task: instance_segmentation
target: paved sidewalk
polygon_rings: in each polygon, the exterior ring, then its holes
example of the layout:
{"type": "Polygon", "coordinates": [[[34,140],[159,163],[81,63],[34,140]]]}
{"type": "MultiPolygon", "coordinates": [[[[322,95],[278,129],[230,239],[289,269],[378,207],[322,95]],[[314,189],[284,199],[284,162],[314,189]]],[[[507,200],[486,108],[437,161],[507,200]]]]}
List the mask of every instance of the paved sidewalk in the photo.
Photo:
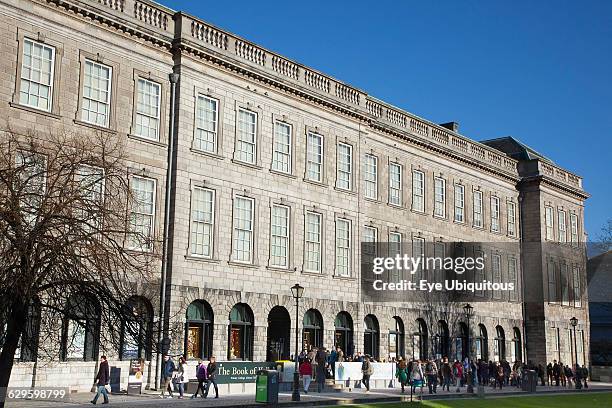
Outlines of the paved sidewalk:
{"type": "MultiPolygon", "coordinates": [[[[124,408],[137,407],[154,408],[159,407],[178,406],[186,408],[205,407],[239,407],[244,408],[257,407],[261,408],[266,405],[255,403],[254,395],[249,394],[227,395],[222,395],[218,400],[210,397],[206,399],[199,398],[192,400],[188,397],[184,399],[160,399],[159,393],[152,391],[147,391],[143,394],[138,396],[129,396],[124,394],[110,395],[110,405],[124,408]]],[[[291,403],[291,392],[280,392],[279,397],[279,403],[285,406],[307,406],[344,405],[354,403],[397,402],[411,398],[408,389],[406,394],[401,394],[400,389],[377,389],[367,393],[360,389],[350,391],[301,394],[301,403],[291,403]]],[[[44,407],[71,408],[93,406],[88,402],[93,398],[94,393],[76,393],[71,395],[69,399],[58,401],[10,401],[5,405],[9,408],[40,408],[44,407]]],[[[537,387],[537,394],[557,393],[612,392],[612,383],[605,383],[593,382],[588,390],[578,390],[560,387],[537,387]]],[[[423,389],[423,399],[473,398],[474,396],[466,393],[466,389],[464,386],[459,394],[453,389],[429,396],[427,389],[423,389]]],[[[502,390],[497,390],[487,387],[485,391],[485,398],[491,398],[525,394],[515,387],[507,387],[502,390]]],[[[420,391],[412,398],[417,399],[420,395],[420,391]]],[[[104,402],[100,397],[98,404],[104,402]]]]}

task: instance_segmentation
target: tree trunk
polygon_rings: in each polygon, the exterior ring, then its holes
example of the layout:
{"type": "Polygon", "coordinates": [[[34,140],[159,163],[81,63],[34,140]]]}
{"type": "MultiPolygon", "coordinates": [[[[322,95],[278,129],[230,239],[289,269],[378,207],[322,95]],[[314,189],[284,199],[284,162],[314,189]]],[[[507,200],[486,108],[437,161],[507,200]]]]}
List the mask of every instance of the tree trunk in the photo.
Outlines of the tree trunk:
{"type": "Polygon", "coordinates": [[[27,307],[22,302],[16,301],[12,303],[12,309],[8,316],[5,340],[0,355],[0,408],[5,408],[6,390],[8,386],[14,362],[14,356],[19,344],[19,340],[24,329],[27,317],[27,307]]]}

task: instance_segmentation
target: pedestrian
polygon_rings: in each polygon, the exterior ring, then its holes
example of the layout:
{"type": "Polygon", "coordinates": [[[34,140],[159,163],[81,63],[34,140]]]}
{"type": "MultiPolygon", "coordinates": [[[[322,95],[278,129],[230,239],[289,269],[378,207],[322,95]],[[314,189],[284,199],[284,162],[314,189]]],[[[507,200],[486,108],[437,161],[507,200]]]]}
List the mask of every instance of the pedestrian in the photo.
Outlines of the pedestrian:
{"type": "Polygon", "coordinates": [[[432,361],[427,361],[426,368],[426,374],[429,392],[428,394],[437,393],[437,387],[438,369],[435,361],[431,360],[432,361]]]}
{"type": "Polygon", "coordinates": [[[552,386],[553,384],[553,367],[552,362],[551,364],[550,361],[546,367],[546,373],[548,382],[548,386],[552,386]]]}
{"type": "Polygon", "coordinates": [[[557,386],[557,388],[560,384],[561,372],[561,368],[560,363],[557,363],[557,360],[553,360],[553,377],[555,382],[555,386],[557,386]]]}
{"type": "Polygon", "coordinates": [[[361,372],[362,370],[362,382],[366,388],[366,393],[370,393],[370,385],[369,383],[370,377],[373,373],[373,367],[370,361],[370,357],[366,355],[363,362],[362,363],[361,372]]]}
{"type": "Polygon", "coordinates": [[[336,349],[332,349],[328,357],[328,361],[330,368],[331,366],[332,376],[336,377],[335,376],[335,369],[337,358],[337,353],[336,349]]]}
{"type": "Polygon", "coordinates": [[[326,351],[325,353],[325,348],[320,348],[317,352],[315,358],[316,364],[316,373],[317,389],[320,394],[325,388],[326,374],[326,370],[325,366],[327,358],[326,351]]]}
{"type": "Polygon", "coordinates": [[[566,365],[564,371],[565,371],[566,383],[567,387],[571,389],[572,388],[573,376],[573,372],[570,366],[568,365],[566,365]]]}
{"type": "Polygon", "coordinates": [[[160,398],[164,398],[166,390],[168,393],[168,398],[173,398],[173,389],[172,380],[173,374],[176,370],[175,364],[169,355],[163,355],[164,362],[162,368],[162,388],[160,398]]]}
{"type": "Polygon", "coordinates": [[[313,370],[312,365],[308,359],[305,359],[300,363],[299,368],[299,374],[302,376],[303,382],[304,393],[308,393],[309,386],[311,382],[313,370]]]}
{"type": "Polygon", "coordinates": [[[110,375],[109,366],[106,356],[102,355],[100,358],[100,363],[99,367],[98,372],[95,378],[97,388],[96,394],[91,402],[91,403],[95,405],[101,393],[103,396],[104,400],[103,404],[108,404],[109,402],[108,392],[106,388],[109,382],[110,375]]]}
{"type": "Polygon", "coordinates": [[[461,363],[457,360],[453,363],[453,369],[452,373],[456,383],[456,392],[459,393],[462,385],[463,373],[463,367],[461,363]]]}
{"type": "Polygon", "coordinates": [[[405,393],[405,385],[407,384],[408,378],[408,374],[406,361],[401,357],[400,356],[397,366],[395,376],[398,380],[400,382],[401,388],[401,393],[405,393]]]}
{"type": "Polygon", "coordinates": [[[424,375],[420,360],[416,360],[412,365],[410,379],[411,377],[411,387],[412,393],[415,393],[417,387],[421,387],[421,395],[422,393],[422,388],[424,384],[424,375]]]}
{"type": "Polygon", "coordinates": [[[448,357],[444,357],[444,359],[441,367],[441,371],[443,379],[442,390],[444,391],[445,387],[449,392],[450,390],[450,385],[452,381],[452,369],[448,360],[448,357]]]}
{"type": "Polygon", "coordinates": [[[499,387],[501,391],[505,382],[505,375],[504,368],[502,364],[497,363],[496,370],[496,383],[499,387]]]}
{"type": "Polygon", "coordinates": [[[219,395],[217,381],[217,370],[216,357],[211,355],[210,361],[207,367],[208,383],[203,397],[206,398],[209,392],[211,383],[214,387],[215,391],[215,398],[219,398],[219,395]]]}
{"type": "Polygon", "coordinates": [[[201,397],[203,397],[205,393],[207,383],[208,383],[207,365],[205,364],[203,360],[200,360],[196,370],[196,377],[198,381],[198,386],[195,393],[191,397],[192,400],[197,396],[200,391],[201,393],[201,397]]]}
{"type": "Polygon", "coordinates": [[[588,367],[587,369],[586,365],[583,365],[582,368],[582,377],[584,381],[584,388],[587,389],[589,388],[587,383],[589,372],[588,367]]]}
{"type": "Polygon", "coordinates": [[[189,381],[188,375],[186,373],[187,363],[184,357],[181,356],[179,359],[179,363],[175,378],[179,393],[179,399],[183,399],[184,397],[185,386],[189,381]]]}
{"type": "Polygon", "coordinates": [[[583,372],[581,368],[577,363],[574,367],[574,376],[575,388],[578,389],[582,389],[582,378],[583,372]]]}

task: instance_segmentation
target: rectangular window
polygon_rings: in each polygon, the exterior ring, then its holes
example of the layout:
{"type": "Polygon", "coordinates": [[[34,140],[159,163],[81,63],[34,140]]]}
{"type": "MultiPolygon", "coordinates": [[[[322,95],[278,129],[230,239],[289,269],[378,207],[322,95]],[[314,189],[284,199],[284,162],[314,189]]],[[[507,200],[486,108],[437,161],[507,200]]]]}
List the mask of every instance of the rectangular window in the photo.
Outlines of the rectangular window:
{"type": "Polygon", "coordinates": [[[480,191],[473,191],[473,226],[479,228],[483,228],[483,193],[480,191]]]}
{"type": "Polygon", "coordinates": [[[257,121],[257,113],[241,109],[239,109],[238,114],[237,142],[236,151],[236,159],[243,162],[251,164],[256,164],[256,143],[257,121]]]}
{"type": "Polygon", "coordinates": [[[306,226],[305,231],[306,234],[305,239],[305,263],[304,270],[310,272],[321,272],[321,254],[322,232],[322,215],[314,212],[307,212],[305,219],[306,226]]]}
{"type": "Polygon", "coordinates": [[[566,227],[566,215],[565,211],[559,210],[558,213],[558,225],[559,223],[558,230],[558,241],[562,243],[563,243],[567,241],[566,227]]]}
{"type": "Polygon", "coordinates": [[[545,225],[546,227],[545,236],[547,240],[553,240],[553,208],[551,207],[545,207],[545,225]]]}
{"type": "Polygon", "coordinates": [[[363,240],[361,248],[362,250],[362,265],[372,265],[374,257],[376,257],[377,253],[377,236],[378,230],[374,227],[365,226],[363,233],[363,240]]]}
{"type": "Polygon", "coordinates": [[[568,266],[564,261],[560,266],[561,283],[562,295],[562,305],[566,306],[570,306],[570,300],[572,284],[572,280],[569,275],[568,266]]]}
{"type": "MultiPolygon", "coordinates": [[[[412,247],[413,253],[413,258],[417,259],[419,258],[423,259],[421,266],[425,261],[425,239],[418,237],[414,237],[412,242],[413,248],[412,247]]],[[[424,278],[423,269],[420,265],[413,275],[413,281],[418,282],[419,280],[424,278]]]]}
{"type": "Polygon", "coordinates": [[[555,263],[550,259],[547,264],[548,286],[548,302],[552,303],[556,303],[558,300],[558,295],[557,276],[555,268],[555,263]]]}
{"type": "Polygon", "coordinates": [[[508,273],[509,283],[512,283],[515,289],[510,292],[509,296],[511,301],[517,301],[517,292],[518,288],[517,281],[517,262],[516,258],[511,257],[509,258],[508,273]]]}
{"type": "Polygon", "coordinates": [[[514,203],[512,202],[508,202],[507,205],[507,213],[508,211],[507,220],[507,225],[508,235],[514,237],[516,236],[516,208],[514,203]]]}
{"type": "Polygon", "coordinates": [[[551,328],[552,345],[552,349],[553,351],[558,353],[560,350],[559,328],[551,328]]]}
{"type": "Polygon", "coordinates": [[[402,205],[402,168],[400,164],[396,163],[390,163],[389,168],[389,203],[398,206],[402,205]]]}
{"type": "Polygon", "coordinates": [[[149,139],[159,141],[160,107],[160,103],[161,85],[155,82],[138,77],[137,86],[136,124],[135,129],[136,135],[149,139]]]}
{"type": "Polygon", "coordinates": [[[270,264],[277,267],[288,268],[289,264],[289,217],[290,211],[289,207],[280,205],[273,205],[271,211],[271,244],[270,264]]]}
{"type": "Polygon", "coordinates": [[[213,153],[217,153],[218,132],[219,100],[203,95],[198,95],[196,103],[196,119],[194,139],[194,148],[200,150],[213,153]]]}
{"type": "Polygon", "coordinates": [[[253,263],[253,226],[254,204],[254,200],[250,198],[240,197],[235,197],[234,202],[233,227],[233,260],[238,262],[253,263]]]}
{"type": "Polygon", "coordinates": [[[20,91],[19,100],[21,104],[29,106],[46,111],[51,111],[52,105],[53,84],[54,78],[55,48],[26,38],[23,47],[23,58],[20,79],[20,91]]]}
{"type": "Polygon", "coordinates": [[[274,134],[273,149],[272,168],[273,170],[289,174],[292,172],[291,164],[292,148],[292,126],[286,123],[276,121],[274,124],[274,134]]]}
{"type": "Polygon", "coordinates": [[[323,182],[323,175],[322,171],[323,165],[323,137],[320,135],[312,133],[308,133],[307,138],[307,153],[306,176],[308,180],[319,182],[323,182]]]}
{"type": "Polygon", "coordinates": [[[351,272],[351,267],[350,263],[351,259],[351,221],[343,219],[338,219],[336,223],[336,273],[340,276],[350,276],[351,272]]]}
{"type": "Polygon", "coordinates": [[[364,169],[365,189],[364,193],[366,198],[374,199],[378,199],[377,182],[377,172],[378,168],[377,163],[377,157],[372,155],[366,154],[364,161],[364,169]]]}
{"type": "Polygon", "coordinates": [[[412,209],[419,212],[424,212],[425,210],[424,196],[425,190],[425,180],[424,173],[420,171],[415,170],[413,173],[412,201],[412,209]]]}
{"type": "Polygon", "coordinates": [[[571,227],[570,234],[571,232],[570,237],[572,244],[577,244],[579,240],[578,237],[578,219],[577,215],[572,213],[571,215],[570,213],[570,229],[571,227]]]}
{"type": "Polygon", "coordinates": [[[446,208],[446,182],[444,178],[435,177],[434,180],[434,216],[442,218],[446,216],[445,212],[446,208]]]}
{"type": "Polygon", "coordinates": [[[585,341],[584,330],[579,330],[581,331],[577,331],[578,336],[577,343],[578,358],[578,362],[581,366],[585,364],[585,360],[584,349],[585,341]]]}
{"type": "Polygon", "coordinates": [[[465,206],[464,185],[455,185],[454,204],[454,221],[461,223],[465,222],[464,206],[465,206]]]}
{"type": "MultiPolygon", "coordinates": [[[[501,283],[501,256],[497,254],[492,255],[492,277],[493,283],[501,283]]],[[[501,296],[501,291],[497,290],[493,291],[494,298],[500,298],[501,296]]]]}
{"type": "MultiPolygon", "coordinates": [[[[481,283],[485,281],[485,269],[484,267],[482,268],[475,268],[475,282],[479,282],[481,283]]],[[[480,258],[484,260],[484,252],[480,250],[475,250],[474,252],[475,258],[480,258]]],[[[480,289],[475,293],[480,296],[484,296],[485,292],[484,289],[480,289]]]]}
{"type": "Polygon", "coordinates": [[[491,231],[494,232],[499,232],[500,230],[500,201],[498,197],[491,197],[491,231]]]}
{"type": "Polygon", "coordinates": [[[24,213],[23,217],[29,226],[33,226],[39,214],[39,209],[45,197],[46,185],[46,169],[47,165],[45,156],[24,151],[18,151],[15,158],[16,169],[19,174],[20,189],[21,187],[24,193],[19,201],[20,209],[24,213]]]}
{"type": "Polygon", "coordinates": [[[351,190],[352,182],[352,146],[344,143],[339,143],[337,147],[337,182],[336,187],[342,189],[347,190],[351,190]]]}
{"type": "Polygon", "coordinates": [[[109,126],[111,91],[112,67],[108,66],[86,59],[84,69],[82,115],[81,119],[86,122],[105,127],[109,126]]]}
{"type": "MultiPolygon", "coordinates": [[[[401,255],[401,245],[402,237],[401,233],[395,232],[389,232],[389,257],[396,258],[396,256],[401,255]]],[[[390,276],[389,278],[389,282],[400,282],[403,278],[402,270],[399,270],[396,266],[393,269],[389,271],[390,276]]]]}
{"type": "Polygon", "coordinates": [[[214,214],[215,206],[214,200],[216,195],[213,190],[196,187],[192,190],[191,230],[191,255],[205,257],[209,258],[212,257],[213,241],[214,214]]]}
{"type": "Polygon", "coordinates": [[[82,192],[81,201],[75,205],[80,208],[76,209],[79,218],[84,224],[84,230],[92,232],[100,229],[102,220],[97,210],[96,210],[103,200],[104,184],[104,169],[85,165],[81,165],[76,174],[76,179],[80,186],[82,192]]]}
{"type": "Polygon", "coordinates": [[[137,176],[133,176],[131,180],[131,189],[134,201],[131,209],[130,228],[130,240],[129,245],[131,249],[146,251],[152,250],[152,243],[154,226],[155,204],[155,190],[156,182],[152,179],[137,176]]]}
{"type": "Polygon", "coordinates": [[[581,285],[580,272],[580,268],[574,266],[573,269],[574,291],[574,306],[578,308],[582,306],[581,298],[582,299],[581,285]]]}

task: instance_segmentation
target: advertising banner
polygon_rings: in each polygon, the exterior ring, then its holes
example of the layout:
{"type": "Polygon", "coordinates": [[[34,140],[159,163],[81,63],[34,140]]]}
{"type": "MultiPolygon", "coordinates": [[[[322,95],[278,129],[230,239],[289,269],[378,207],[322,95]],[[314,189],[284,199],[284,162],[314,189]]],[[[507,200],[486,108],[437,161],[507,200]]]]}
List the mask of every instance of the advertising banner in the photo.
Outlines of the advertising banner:
{"type": "Polygon", "coordinates": [[[261,369],[276,369],[276,363],[272,362],[228,361],[224,362],[217,362],[218,371],[217,378],[217,383],[220,384],[243,383],[255,383],[257,371],[261,369]]]}
{"type": "Polygon", "coordinates": [[[144,368],[144,359],[130,359],[130,365],[128,375],[128,394],[135,393],[141,394],[142,388],[144,368]]]}
{"type": "MultiPolygon", "coordinates": [[[[335,378],[336,381],[359,380],[363,379],[361,368],[363,363],[359,362],[343,362],[341,363],[336,363],[335,378]]],[[[394,377],[395,363],[372,363],[373,373],[370,378],[372,380],[392,380],[394,377]]]]}

